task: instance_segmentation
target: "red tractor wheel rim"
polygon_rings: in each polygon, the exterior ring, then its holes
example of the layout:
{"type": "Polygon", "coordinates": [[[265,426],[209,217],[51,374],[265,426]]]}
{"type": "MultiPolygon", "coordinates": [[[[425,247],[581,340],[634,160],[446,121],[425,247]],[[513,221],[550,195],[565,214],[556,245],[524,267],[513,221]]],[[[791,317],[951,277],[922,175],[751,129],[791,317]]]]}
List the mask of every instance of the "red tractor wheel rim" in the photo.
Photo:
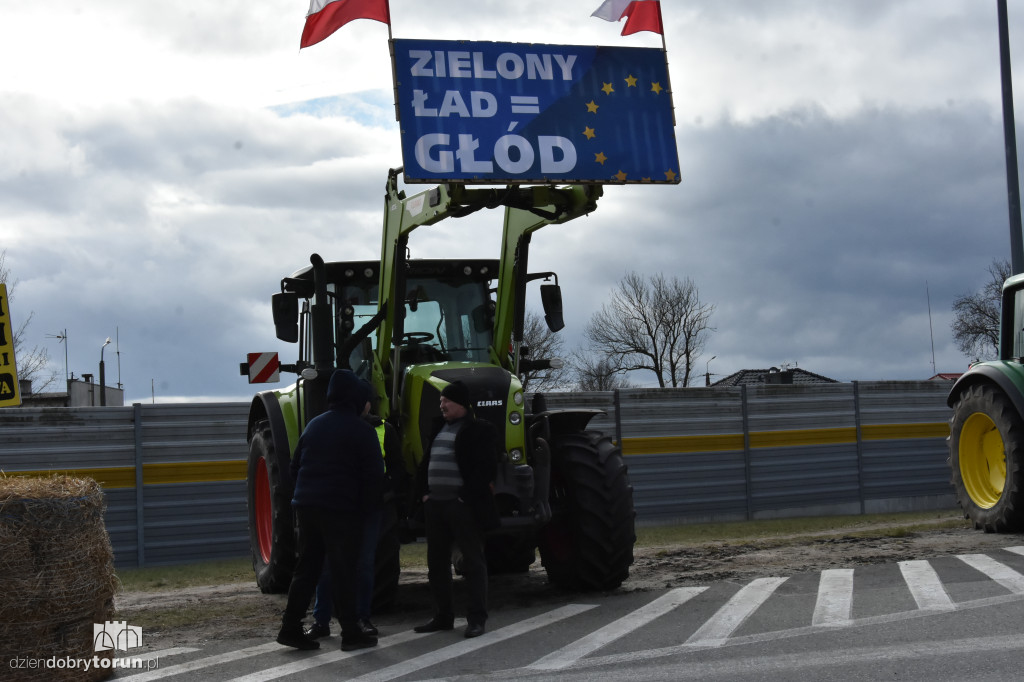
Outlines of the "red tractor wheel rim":
{"type": "Polygon", "coordinates": [[[272,540],[272,506],[268,472],[265,459],[259,458],[255,478],[254,504],[255,510],[255,522],[259,553],[264,563],[269,563],[271,554],[272,540]]]}

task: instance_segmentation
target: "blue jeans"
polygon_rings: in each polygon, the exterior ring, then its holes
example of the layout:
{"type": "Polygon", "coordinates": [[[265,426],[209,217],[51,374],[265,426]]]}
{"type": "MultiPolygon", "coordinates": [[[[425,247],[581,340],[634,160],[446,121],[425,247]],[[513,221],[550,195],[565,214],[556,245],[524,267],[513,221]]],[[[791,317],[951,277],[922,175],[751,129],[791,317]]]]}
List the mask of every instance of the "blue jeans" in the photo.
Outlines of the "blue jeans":
{"type": "MultiPolygon", "coordinates": [[[[376,510],[365,517],[356,572],[357,587],[356,592],[356,610],[357,618],[369,620],[371,616],[375,574],[375,559],[382,517],[382,510],[376,510]]],[[[332,613],[331,580],[328,568],[325,564],[316,588],[316,597],[313,608],[314,621],[319,624],[326,625],[330,622],[332,613]]]]}

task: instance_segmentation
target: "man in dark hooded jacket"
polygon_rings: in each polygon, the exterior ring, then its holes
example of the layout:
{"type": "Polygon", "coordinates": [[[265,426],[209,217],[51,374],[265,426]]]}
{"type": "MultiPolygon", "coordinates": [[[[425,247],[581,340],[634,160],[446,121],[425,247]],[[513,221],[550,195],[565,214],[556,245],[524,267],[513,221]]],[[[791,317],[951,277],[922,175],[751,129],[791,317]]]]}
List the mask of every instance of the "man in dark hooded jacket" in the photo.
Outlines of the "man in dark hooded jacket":
{"type": "Polygon", "coordinates": [[[342,630],[341,649],[346,651],[377,645],[377,639],[362,632],[356,623],[356,567],[365,515],[377,505],[384,482],[384,466],[376,431],[361,417],[369,411],[373,388],[349,370],[336,370],[330,380],[327,395],[328,409],[308,423],[297,445],[290,467],[294,486],[292,503],[298,527],[297,549],[298,557],[277,642],[301,649],[319,649],[319,642],[304,635],[302,621],[314,592],[326,558],[332,580],[334,610],[342,630]]]}

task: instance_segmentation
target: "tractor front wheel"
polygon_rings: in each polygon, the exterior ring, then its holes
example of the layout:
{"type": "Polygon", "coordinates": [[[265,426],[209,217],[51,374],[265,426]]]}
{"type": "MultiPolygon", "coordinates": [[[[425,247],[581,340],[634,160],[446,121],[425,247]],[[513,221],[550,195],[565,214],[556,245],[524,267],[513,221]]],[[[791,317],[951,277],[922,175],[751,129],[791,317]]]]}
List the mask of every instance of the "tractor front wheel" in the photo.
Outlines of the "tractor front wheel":
{"type": "Polygon", "coordinates": [[[572,590],[609,590],[617,588],[628,576],[633,557],[635,538],[635,510],[626,466],[619,449],[604,435],[590,431],[558,435],[553,438],[550,498],[553,519],[540,530],[538,541],[542,562],[552,583],[561,588],[572,590]]]}
{"type": "Polygon", "coordinates": [[[966,388],[956,399],[950,424],[949,459],[953,484],[959,504],[976,528],[989,532],[1013,532],[1024,528],[1024,473],[1020,462],[1024,454],[1024,421],[1011,400],[998,388],[989,384],[979,384],[966,388]]]}
{"type": "Polygon", "coordinates": [[[262,592],[270,594],[287,592],[295,563],[295,539],[291,503],[292,489],[287,470],[288,460],[275,450],[269,422],[264,420],[255,424],[249,446],[247,478],[247,493],[250,545],[256,581],[262,592]]]}

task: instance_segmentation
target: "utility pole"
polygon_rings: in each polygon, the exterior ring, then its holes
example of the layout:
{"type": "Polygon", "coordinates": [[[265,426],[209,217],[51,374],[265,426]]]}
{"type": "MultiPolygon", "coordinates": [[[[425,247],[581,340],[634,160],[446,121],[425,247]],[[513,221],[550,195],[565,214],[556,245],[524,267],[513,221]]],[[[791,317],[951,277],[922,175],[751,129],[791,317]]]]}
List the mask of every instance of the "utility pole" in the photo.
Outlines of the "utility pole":
{"type": "Polygon", "coordinates": [[[997,0],[1002,91],[1004,136],[1010,229],[1011,263],[1012,274],[1024,273],[1024,237],[1022,233],[1021,208],[1012,86],[1007,7],[1006,0],[997,0]]]}

